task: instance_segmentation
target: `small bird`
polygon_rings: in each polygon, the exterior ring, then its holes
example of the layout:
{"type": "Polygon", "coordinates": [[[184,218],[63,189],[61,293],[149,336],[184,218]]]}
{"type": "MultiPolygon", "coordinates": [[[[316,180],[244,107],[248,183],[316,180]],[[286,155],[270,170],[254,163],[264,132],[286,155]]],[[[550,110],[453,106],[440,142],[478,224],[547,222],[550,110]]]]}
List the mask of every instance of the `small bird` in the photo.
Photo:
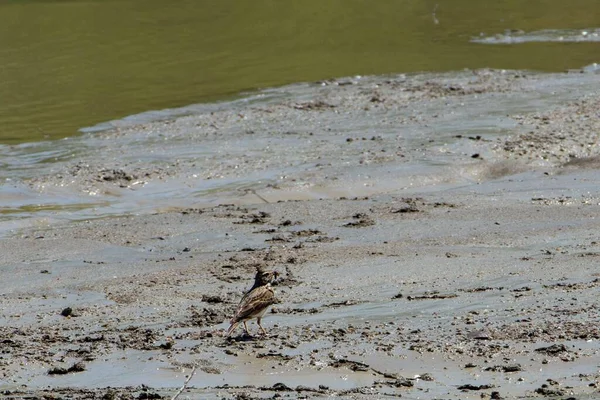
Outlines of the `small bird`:
{"type": "Polygon", "coordinates": [[[230,320],[231,324],[227,331],[226,335],[230,336],[241,321],[243,323],[246,334],[250,335],[247,325],[247,321],[256,318],[259,327],[264,335],[267,334],[261,323],[261,319],[269,307],[276,302],[274,289],[271,287],[271,283],[279,274],[275,271],[265,271],[259,267],[255,276],[255,282],[248,292],[243,296],[239,304],[235,316],[230,320]]]}

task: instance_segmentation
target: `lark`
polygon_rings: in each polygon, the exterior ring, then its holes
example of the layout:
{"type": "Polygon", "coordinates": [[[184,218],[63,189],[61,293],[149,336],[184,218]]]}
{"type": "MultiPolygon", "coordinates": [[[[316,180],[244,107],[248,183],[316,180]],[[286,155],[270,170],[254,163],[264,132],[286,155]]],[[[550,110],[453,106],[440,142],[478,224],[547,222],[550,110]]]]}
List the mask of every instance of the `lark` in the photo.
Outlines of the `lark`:
{"type": "Polygon", "coordinates": [[[250,289],[242,298],[239,304],[235,316],[230,320],[231,324],[227,331],[226,335],[230,336],[241,321],[243,323],[246,334],[250,335],[246,321],[256,318],[259,327],[264,336],[267,334],[261,323],[261,319],[267,311],[268,307],[275,303],[275,293],[270,283],[279,275],[276,271],[265,271],[259,267],[255,276],[255,280],[254,284],[250,289]]]}

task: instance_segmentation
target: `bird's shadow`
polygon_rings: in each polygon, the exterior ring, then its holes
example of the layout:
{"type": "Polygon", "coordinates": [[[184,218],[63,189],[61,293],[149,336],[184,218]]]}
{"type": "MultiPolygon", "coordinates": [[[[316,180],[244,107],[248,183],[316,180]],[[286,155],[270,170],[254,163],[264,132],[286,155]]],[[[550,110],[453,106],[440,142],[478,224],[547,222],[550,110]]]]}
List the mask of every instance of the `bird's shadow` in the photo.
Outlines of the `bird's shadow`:
{"type": "Polygon", "coordinates": [[[255,341],[261,337],[259,336],[251,335],[244,333],[243,334],[235,336],[231,336],[227,337],[227,342],[248,342],[255,341]]]}
{"type": "Polygon", "coordinates": [[[230,336],[226,338],[226,341],[230,343],[235,342],[250,342],[257,341],[269,338],[271,336],[267,335],[254,335],[246,333],[242,333],[241,335],[234,336],[230,336]]]}

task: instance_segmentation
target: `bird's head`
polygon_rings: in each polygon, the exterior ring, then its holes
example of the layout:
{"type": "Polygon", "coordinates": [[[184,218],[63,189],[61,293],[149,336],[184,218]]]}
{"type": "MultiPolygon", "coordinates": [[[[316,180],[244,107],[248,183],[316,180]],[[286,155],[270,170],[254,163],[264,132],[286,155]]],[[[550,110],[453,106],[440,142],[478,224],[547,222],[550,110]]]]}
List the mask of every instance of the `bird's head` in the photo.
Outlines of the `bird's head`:
{"type": "Polygon", "coordinates": [[[280,275],[277,271],[268,271],[261,269],[263,268],[258,268],[255,276],[255,280],[254,287],[266,285],[266,284],[271,283],[280,275]]]}

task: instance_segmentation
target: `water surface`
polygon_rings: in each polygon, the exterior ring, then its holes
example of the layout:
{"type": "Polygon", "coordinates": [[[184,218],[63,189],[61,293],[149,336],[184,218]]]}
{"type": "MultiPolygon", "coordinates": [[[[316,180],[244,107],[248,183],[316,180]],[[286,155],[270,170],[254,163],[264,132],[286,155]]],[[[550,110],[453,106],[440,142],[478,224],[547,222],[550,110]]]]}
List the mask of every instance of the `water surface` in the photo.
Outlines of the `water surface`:
{"type": "Polygon", "coordinates": [[[373,2],[353,0],[282,2],[270,0],[240,1],[91,0],[83,1],[0,0],[0,143],[7,144],[63,138],[77,134],[80,128],[142,112],[228,98],[249,90],[332,77],[424,71],[441,71],[484,67],[557,71],[585,66],[598,61],[598,43],[557,43],[552,40],[495,46],[472,42],[473,37],[491,37],[511,30],[536,31],[593,29],[600,25],[600,11],[595,0],[480,1],[464,0],[414,0],[373,2]]]}

